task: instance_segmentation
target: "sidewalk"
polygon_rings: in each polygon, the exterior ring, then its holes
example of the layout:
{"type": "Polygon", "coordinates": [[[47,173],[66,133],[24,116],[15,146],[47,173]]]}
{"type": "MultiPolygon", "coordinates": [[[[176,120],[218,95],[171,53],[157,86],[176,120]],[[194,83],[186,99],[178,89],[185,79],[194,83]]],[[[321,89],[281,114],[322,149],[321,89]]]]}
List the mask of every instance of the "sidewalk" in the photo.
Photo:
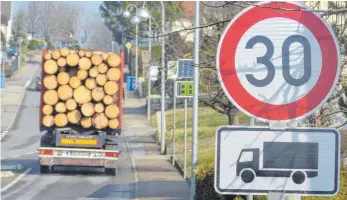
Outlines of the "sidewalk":
{"type": "Polygon", "coordinates": [[[132,95],[126,93],[126,97],[124,107],[124,126],[126,139],[132,154],[133,165],[135,165],[136,183],[136,199],[141,200],[149,199],[154,200],[169,200],[178,199],[185,200],[190,198],[190,185],[180,174],[175,167],[171,164],[169,156],[160,154],[160,148],[154,137],[155,130],[151,127],[150,123],[147,119],[146,112],[146,99],[132,98],[132,95]]]}
{"type": "Polygon", "coordinates": [[[26,92],[26,88],[29,86],[31,81],[36,73],[40,67],[40,60],[32,60],[34,61],[28,62],[15,72],[13,76],[6,79],[6,88],[0,88],[1,98],[1,138],[3,138],[11,128],[12,125],[16,117],[16,115],[24,98],[26,92]]]}

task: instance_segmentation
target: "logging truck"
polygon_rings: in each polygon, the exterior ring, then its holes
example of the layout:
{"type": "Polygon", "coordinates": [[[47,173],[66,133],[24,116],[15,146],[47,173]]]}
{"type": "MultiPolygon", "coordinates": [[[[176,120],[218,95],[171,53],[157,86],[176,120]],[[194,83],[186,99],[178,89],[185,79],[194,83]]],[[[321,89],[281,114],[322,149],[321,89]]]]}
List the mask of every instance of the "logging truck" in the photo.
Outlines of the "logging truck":
{"type": "Polygon", "coordinates": [[[40,93],[40,114],[39,114],[41,137],[39,151],[40,173],[49,173],[53,171],[55,166],[79,166],[104,168],[106,174],[115,176],[117,172],[117,168],[116,163],[120,153],[118,149],[118,136],[120,135],[122,126],[123,103],[124,63],[124,56],[122,52],[121,55],[99,51],[83,50],[85,49],[73,50],[65,48],[51,51],[42,51],[42,61],[40,93]]]}

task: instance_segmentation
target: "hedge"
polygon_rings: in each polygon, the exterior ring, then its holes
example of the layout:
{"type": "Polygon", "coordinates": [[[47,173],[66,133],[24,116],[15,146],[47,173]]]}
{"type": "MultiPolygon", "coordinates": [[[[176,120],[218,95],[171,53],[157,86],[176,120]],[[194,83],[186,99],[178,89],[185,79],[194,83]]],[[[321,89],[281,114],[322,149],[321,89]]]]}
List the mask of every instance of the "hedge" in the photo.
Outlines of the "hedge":
{"type": "MultiPolygon", "coordinates": [[[[214,186],[214,161],[206,161],[198,166],[195,171],[197,180],[196,185],[196,198],[194,199],[201,200],[238,200],[242,199],[246,200],[245,196],[224,195],[220,195],[215,191],[214,186]]],[[[302,197],[302,200],[347,200],[347,170],[341,170],[340,181],[340,192],[336,196],[332,197],[302,197]]],[[[256,200],[267,200],[267,196],[254,196],[253,199],[256,200]]]]}
{"type": "Polygon", "coordinates": [[[30,40],[29,42],[28,49],[32,50],[36,50],[40,48],[38,47],[42,44],[46,45],[46,42],[42,40],[30,40]]]}

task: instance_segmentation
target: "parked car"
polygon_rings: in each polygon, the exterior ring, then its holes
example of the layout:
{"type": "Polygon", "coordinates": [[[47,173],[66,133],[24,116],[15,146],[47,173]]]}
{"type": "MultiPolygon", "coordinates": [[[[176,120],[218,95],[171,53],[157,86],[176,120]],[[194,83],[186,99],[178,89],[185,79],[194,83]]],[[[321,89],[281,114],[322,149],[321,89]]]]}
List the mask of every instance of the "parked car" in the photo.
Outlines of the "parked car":
{"type": "Polygon", "coordinates": [[[35,81],[35,90],[40,91],[41,83],[41,75],[37,75],[35,81]]]}

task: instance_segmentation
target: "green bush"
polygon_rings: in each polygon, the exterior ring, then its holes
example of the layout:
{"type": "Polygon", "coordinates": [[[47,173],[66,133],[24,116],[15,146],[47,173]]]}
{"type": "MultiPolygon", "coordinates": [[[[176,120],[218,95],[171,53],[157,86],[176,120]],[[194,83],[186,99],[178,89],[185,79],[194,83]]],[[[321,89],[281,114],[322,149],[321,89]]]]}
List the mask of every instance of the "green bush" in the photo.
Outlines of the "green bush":
{"type": "Polygon", "coordinates": [[[48,42],[47,46],[47,50],[53,50],[54,49],[54,45],[50,42],[48,42]]]}
{"type": "Polygon", "coordinates": [[[28,49],[31,50],[35,50],[39,49],[39,46],[43,44],[46,45],[46,42],[42,40],[30,40],[28,45],[28,49]]]}

